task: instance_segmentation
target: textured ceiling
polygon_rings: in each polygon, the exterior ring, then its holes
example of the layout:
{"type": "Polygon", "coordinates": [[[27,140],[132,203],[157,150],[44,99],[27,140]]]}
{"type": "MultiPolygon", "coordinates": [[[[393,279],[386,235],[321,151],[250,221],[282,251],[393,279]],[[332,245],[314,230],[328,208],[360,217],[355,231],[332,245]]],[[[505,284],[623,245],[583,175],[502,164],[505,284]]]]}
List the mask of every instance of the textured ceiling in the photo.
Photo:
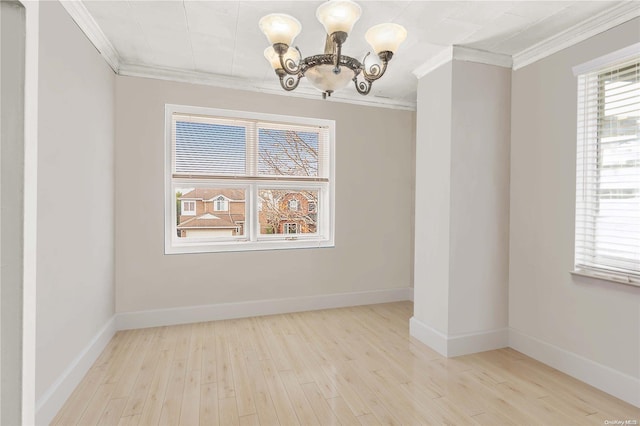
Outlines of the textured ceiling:
{"type": "MultiPolygon", "coordinates": [[[[84,0],[83,4],[117,52],[123,64],[197,72],[249,82],[253,87],[278,88],[277,77],[262,54],[268,42],[257,26],[259,19],[267,13],[280,12],[295,16],[302,24],[302,32],[294,42],[306,56],[323,52],[325,38],[322,27],[315,17],[315,11],[320,1],[106,1],[84,0]]],[[[363,35],[370,26],[384,22],[394,22],[405,26],[409,36],[391,61],[386,75],[374,85],[370,95],[410,103],[415,102],[417,81],[411,72],[450,45],[459,45],[502,54],[514,55],[599,13],[616,6],[621,2],[603,1],[504,1],[495,2],[473,1],[360,1],[363,12],[342,52],[359,60],[370,50],[363,35]]],[[[350,86],[343,90],[355,93],[355,89],[350,86]]],[[[301,86],[310,84],[303,81],[301,86]]]]}

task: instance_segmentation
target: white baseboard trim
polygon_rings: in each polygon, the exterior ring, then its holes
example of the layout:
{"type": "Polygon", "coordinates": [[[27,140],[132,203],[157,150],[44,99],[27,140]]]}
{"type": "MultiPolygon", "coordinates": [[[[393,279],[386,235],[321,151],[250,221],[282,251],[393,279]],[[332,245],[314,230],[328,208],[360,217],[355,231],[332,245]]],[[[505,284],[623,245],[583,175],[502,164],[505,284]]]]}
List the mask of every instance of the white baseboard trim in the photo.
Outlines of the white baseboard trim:
{"type": "Polygon", "coordinates": [[[575,378],[640,408],[640,379],[628,375],[609,367],[588,359],[577,354],[566,350],[528,335],[518,330],[511,328],[509,332],[509,346],[518,351],[575,378]]]}
{"type": "Polygon", "coordinates": [[[301,297],[217,304],[132,312],[118,313],[116,325],[118,330],[123,330],[171,325],[248,317],[335,308],[410,300],[413,300],[413,288],[401,288],[381,290],[301,297]]]}
{"type": "Polygon", "coordinates": [[[471,333],[457,334],[449,336],[448,347],[448,356],[452,357],[474,353],[504,348],[508,346],[508,328],[489,330],[471,333]]]}
{"type": "Polygon", "coordinates": [[[502,348],[508,346],[509,338],[509,334],[507,328],[460,334],[447,335],[427,325],[414,317],[410,318],[410,335],[435,350],[442,355],[446,357],[452,357],[491,350],[502,348]]]}
{"type": "Polygon", "coordinates": [[[439,331],[429,326],[412,316],[409,325],[410,335],[442,355],[446,357],[447,355],[447,336],[439,331]]]}
{"type": "Polygon", "coordinates": [[[97,359],[113,336],[116,332],[116,318],[114,315],[92,339],[88,344],[41,397],[36,401],[36,425],[49,425],[55,416],[62,407],[68,398],[81,381],[89,369],[97,359]]]}

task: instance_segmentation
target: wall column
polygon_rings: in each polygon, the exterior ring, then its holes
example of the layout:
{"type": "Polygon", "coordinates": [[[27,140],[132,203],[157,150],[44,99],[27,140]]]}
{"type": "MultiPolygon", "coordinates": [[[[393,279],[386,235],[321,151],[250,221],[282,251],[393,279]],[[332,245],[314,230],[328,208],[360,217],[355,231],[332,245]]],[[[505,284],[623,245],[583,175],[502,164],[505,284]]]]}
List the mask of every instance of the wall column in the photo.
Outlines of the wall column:
{"type": "Polygon", "coordinates": [[[510,146],[510,98],[511,76],[510,62],[500,55],[475,55],[469,60],[471,49],[453,47],[449,60],[419,78],[417,112],[416,158],[415,267],[414,316],[411,320],[411,334],[445,356],[453,356],[505,347],[508,343],[509,166],[510,146]]]}

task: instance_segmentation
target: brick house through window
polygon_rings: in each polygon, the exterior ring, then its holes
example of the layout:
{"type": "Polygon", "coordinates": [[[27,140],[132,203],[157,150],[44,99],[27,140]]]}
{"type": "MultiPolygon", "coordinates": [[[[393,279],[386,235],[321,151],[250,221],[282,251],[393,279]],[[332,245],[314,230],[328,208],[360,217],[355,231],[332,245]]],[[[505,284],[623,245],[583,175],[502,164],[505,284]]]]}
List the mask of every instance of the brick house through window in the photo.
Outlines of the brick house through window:
{"type": "MultiPolygon", "coordinates": [[[[244,235],[244,228],[246,209],[245,196],[245,189],[196,188],[187,190],[177,195],[178,205],[182,207],[178,213],[177,235],[183,238],[234,237],[244,235]]],[[[310,190],[300,191],[276,189],[260,189],[259,215],[260,234],[264,235],[273,234],[312,234],[317,232],[317,220],[316,205],[319,191],[310,190]]]]}
{"type": "Polygon", "coordinates": [[[318,196],[318,191],[312,190],[305,191],[271,190],[259,190],[261,208],[259,212],[260,234],[312,234],[317,232],[317,214],[315,208],[318,196]]]}
{"type": "Polygon", "coordinates": [[[241,189],[229,189],[195,188],[187,191],[177,198],[181,201],[182,208],[188,207],[190,210],[178,212],[178,223],[177,227],[178,237],[219,237],[243,235],[245,218],[245,191],[241,189]]]}

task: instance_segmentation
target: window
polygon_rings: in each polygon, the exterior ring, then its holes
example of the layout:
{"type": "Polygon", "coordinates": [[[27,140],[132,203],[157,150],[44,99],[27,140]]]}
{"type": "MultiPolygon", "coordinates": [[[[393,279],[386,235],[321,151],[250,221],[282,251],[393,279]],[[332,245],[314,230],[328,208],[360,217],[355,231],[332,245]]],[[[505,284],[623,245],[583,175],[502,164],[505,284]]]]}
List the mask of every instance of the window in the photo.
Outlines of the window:
{"type": "Polygon", "coordinates": [[[171,105],[166,105],[166,176],[165,253],[180,253],[322,247],[334,246],[334,121],[171,105]],[[176,202],[181,200],[182,214],[176,211],[176,202]]]}
{"type": "Polygon", "coordinates": [[[283,226],[284,235],[285,234],[297,234],[298,232],[298,225],[295,223],[285,223],[283,226]]]}
{"type": "Polygon", "coordinates": [[[222,196],[218,196],[214,201],[214,211],[228,211],[228,201],[222,196]]]}
{"type": "Polygon", "coordinates": [[[575,256],[575,272],[632,284],[640,285],[640,62],[637,52],[635,57],[629,57],[589,71],[578,72],[578,136],[577,159],[575,256]]]}
{"type": "Polygon", "coordinates": [[[187,216],[194,216],[196,213],[196,201],[191,201],[183,200],[181,201],[182,205],[181,214],[187,216]]]}

